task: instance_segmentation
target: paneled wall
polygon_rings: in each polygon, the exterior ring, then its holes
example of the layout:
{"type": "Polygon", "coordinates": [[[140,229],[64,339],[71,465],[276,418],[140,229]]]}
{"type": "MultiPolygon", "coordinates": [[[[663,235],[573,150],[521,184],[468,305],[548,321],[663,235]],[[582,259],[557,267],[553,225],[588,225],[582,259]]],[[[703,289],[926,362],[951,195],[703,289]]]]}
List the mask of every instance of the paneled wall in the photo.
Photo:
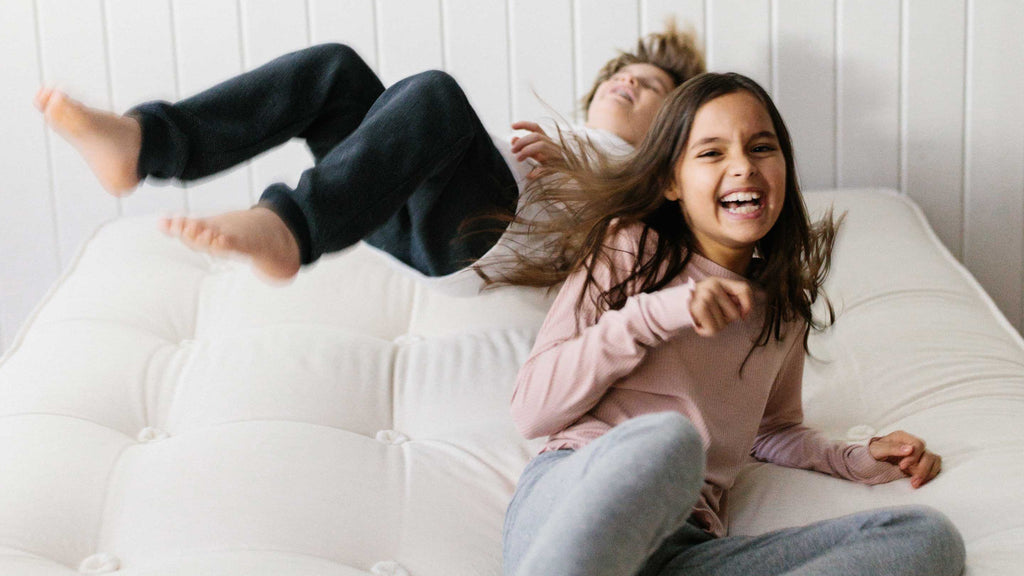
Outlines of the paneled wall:
{"type": "Polygon", "coordinates": [[[30,101],[39,84],[54,84],[93,105],[121,112],[143,99],[178,99],[293,49],[332,40],[354,46],[388,83],[427,68],[445,68],[460,80],[490,130],[503,132],[512,120],[558,115],[579,119],[576,105],[601,63],[673,14],[700,34],[712,70],[736,70],[752,76],[772,92],[794,135],[801,178],[805,188],[880,186],[900,189],[920,203],[944,243],[977,276],[1015,326],[1022,327],[1024,271],[1024,108],[1018,102],[1024,90],[1024,52],[1018,32],[1024,28],[1024,1],[1002,0],[2,0],[0,10],[0,250],[0,346],[9,346],[17,329],[97,226],[115,217],[156,212],[208,213],[249,205],[268,182],[294,182],[310,156],[295,142],[209,181],[181,187],[145,185],[132,196],[119,200],[104,194],[71,148],[44,128],[30,101]]]}

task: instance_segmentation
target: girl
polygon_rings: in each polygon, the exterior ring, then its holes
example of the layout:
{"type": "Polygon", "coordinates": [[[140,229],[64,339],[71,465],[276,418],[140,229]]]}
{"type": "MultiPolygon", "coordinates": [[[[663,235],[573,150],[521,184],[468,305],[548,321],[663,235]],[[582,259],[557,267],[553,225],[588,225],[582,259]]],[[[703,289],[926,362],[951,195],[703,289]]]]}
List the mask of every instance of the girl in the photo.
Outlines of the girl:
{"type": "Polygon", "coordinates": [[[830,216],[811,227],[797,184],[791,142],[779,113],[764,90],[753,81],[737,74],[704,74],[686,83],[669,97],[637,151],[621,165],[591,160],[566,145],[564,161],[544,165],[551,177],[534,182],[539,201],[576,209],[547,211],[546,231],[569,231],[548,236],[551,259],[522,265],[506,282],[545,284],[565,280],[522,370],[512,400],[513,421],[526,438],[550,437],[542,452],[525,468],[507,513],[504,540],[506,576],[769,574],[956,575],[964,565],[964,547],[958,532],[943,515],[926,507],[906,507],[869,512],[754,537],[726,537],[726,495],[747,457],[815,471],[873,485],[909,476],[915,489],[938,475],[942,460],[919,439],[902,431],[871,440],[867,446],[835,444],[802,424],[801,383],[808,328],[820,328],[810,313],[828,269],[836,225],[830,216]]]}

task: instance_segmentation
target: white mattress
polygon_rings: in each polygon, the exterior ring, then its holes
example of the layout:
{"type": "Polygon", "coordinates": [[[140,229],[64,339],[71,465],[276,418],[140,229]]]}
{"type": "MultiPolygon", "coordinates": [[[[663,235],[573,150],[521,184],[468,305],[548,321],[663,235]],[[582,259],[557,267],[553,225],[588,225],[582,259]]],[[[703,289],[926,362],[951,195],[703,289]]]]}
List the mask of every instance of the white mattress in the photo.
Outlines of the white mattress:
{"type": "MultiPolygon", "coordinates": [[[[121,219],[99,230],[39,308],[0,364],[0,575],[29,575],[118,572],[127,575],[499,575],[502,516],[521,469],[539,446],[519,439],[508,416],[508,401],[518,366],[527,355],[549,299],[539,290],[501,289],[473,298],[448,298],[397,272],[384,256],[363,245],[323,260],[285,287],[266,285],[239,262],[211,261],[160,235],[152,219],[121,219]]],[[[733,534],[755,533],[879,506],[909,503],[928,504],[946,512],[966,538],[970,576],[1024,574],[1024,344],[972,278],[942,248],[911,201],[890,192],[861,190],[807,195],[813,212],[834,201],[838,210],[849,210],[827,288],[841,316],[833,330],[813,337],[805,387],[806,419],[834,436],[857,440],[901,428],[925,438],[944,457],[945,471],[918,492],[905,481],[871,488],[812,473],[750,463],[730,496],[733,534]]]]}

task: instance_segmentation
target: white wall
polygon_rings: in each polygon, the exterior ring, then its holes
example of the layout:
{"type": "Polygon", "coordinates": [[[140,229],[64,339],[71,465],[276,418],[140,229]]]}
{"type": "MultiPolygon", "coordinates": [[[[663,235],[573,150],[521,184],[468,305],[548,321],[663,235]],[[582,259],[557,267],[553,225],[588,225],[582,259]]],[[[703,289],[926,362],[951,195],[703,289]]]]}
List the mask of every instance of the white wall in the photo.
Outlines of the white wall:
{"type": "Polygon", "coordinates": [[[1024,27],[1024,2],[1014,0],[27,0],[0,1],[0,183],[0,348],[8,346],[18,328],[82,243],[101,222],[124,215],[164,211],[211,212],[248,205],[268,182],[293,181],[310,158],[301,145],[293,143],[215,179],[181,188],[144,186],[131,197],[119,201],[103,193],[79,158],[64,142],[45,130],[30,101],[39,84],[56,84],[93,105],[121,111],[144,99],[177,99],[294,48],[333,40],[353,45],[388,83],[427,67],[447,69],[459,79],[490,129],[501,132],[511,120],[549,115],[533,94],[569,117],[598,67],[619,48],[628,48],[639,34],[658,28],[670,12],[701,34],[712,70],[736,70],[752,76],[772,91],[793,133],[804,188],[883,186],[902,189],[920,203],[947,247],[971,269],[1019,330],[1024,320],[1024,110],[1018,103],[1024,88],[1024,55],[1018,34],[1024,27]]]}

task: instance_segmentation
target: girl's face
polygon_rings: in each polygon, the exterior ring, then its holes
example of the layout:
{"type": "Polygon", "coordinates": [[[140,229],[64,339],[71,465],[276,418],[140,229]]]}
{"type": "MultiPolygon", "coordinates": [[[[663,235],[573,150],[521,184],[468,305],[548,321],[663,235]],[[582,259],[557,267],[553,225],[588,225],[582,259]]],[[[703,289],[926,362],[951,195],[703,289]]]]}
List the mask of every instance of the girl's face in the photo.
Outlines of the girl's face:
{"type": "Polygon", "coordinates": [[[676,185],[664,193],[667,199],[680,202],[687,223],[693,233],[700,253],[719,264],[743,275],[751,260],[756,242],[766,235],[778,219],[785,198],[786,176],[786,163],[769,113],[755,96],[744,90],[718,97],[702,105],[695,115],[684,151],[676,166],[676,185]]]}

